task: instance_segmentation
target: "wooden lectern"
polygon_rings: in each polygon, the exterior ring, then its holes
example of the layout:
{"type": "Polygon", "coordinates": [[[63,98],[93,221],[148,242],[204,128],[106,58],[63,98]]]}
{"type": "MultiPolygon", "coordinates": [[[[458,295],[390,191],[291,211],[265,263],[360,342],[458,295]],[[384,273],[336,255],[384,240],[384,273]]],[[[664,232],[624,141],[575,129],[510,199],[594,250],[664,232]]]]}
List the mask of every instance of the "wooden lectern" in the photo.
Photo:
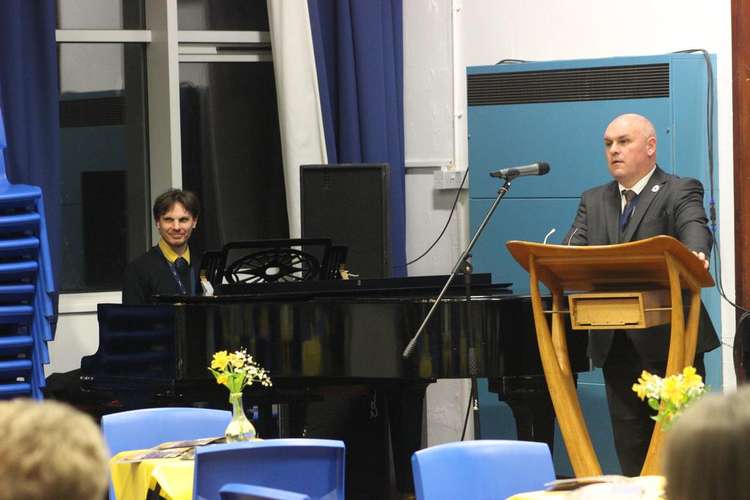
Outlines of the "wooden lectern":
{"type": "MultiPolygon", "coordinates": [[[[570,314],[573,329],[591,330],[604,329],[638,329],[672,322],[666,375],[676,374],[694,361],[700,310],[700,289],[714,285],[714,281],[699,259],[680,242],[670,236],[658,236],[624,244],[601,246],[562,246],[509,240],[507,247],[519,264],[529,272],[533,313],[539,350],[548,387],[564,441],[576,477],[602,474],[582,413],[571,371],[565,337],[564,314],[570,314]],[[543,310],[539,281],[548,288],[552,296],[552,311],[543,310]],[[683,306],[683,290],[688,291],[689,308],[686,315],[683,306]],[[568,310],[563,308],[563,293],[568,293],[568,310]],[[551,314],[551,321],[547,322],[546,313],[551,314]]],[[[663,432],[656,424],[642,471],[643,475],[658,474],[658,458],[663,432]]]]}

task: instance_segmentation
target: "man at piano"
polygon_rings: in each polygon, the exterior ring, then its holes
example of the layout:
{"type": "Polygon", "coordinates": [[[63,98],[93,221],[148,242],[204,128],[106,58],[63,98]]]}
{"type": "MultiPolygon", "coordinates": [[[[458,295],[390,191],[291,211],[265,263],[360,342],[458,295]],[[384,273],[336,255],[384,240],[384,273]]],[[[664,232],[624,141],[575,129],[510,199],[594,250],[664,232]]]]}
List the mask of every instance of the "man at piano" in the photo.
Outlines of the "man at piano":
{"type": "Polygon", "coordinates": [[[189,191],[170,189],[156,198],[153,207],[153,215],[155,224],[160,236],[159,242],[144,254],[134,260],[125,268],[122,303],[130,305],[149,304],[153,295],[196,295],[199,289],[199,258],[191,254],[188,242],[196,226],[200,212],[200,204],[196,195],[189,191]]]}
{"type": "MultiPolygon", "coordinates": [[[[663,234],[675,237],[687,246],[707,267],[712,241],[703,204],[703,187],[698,180],[669,175],[656,165],[656,135],[654,125],[646,118],[636,114],[625,114],[613,119],[604,133],[605,156],[613,181],[583,193],[574,222],[563,243],[573,245],[606,245],[639,240],[663,234]]],[[[588,354],[595,366],[602,368],[617,454],[624,474],[639,475],[646,455],[654,423],[648,405],[638,399],[631,387],[643,370],[664,375],[668,351],[669,330],[662,326],[646,331],[593,331],[589,338],[588,354]]],[[[720,343],[706,312],[702,310],[694,365],[700,374],[705,377],[703,353],[718,347],[720,343]]]]}

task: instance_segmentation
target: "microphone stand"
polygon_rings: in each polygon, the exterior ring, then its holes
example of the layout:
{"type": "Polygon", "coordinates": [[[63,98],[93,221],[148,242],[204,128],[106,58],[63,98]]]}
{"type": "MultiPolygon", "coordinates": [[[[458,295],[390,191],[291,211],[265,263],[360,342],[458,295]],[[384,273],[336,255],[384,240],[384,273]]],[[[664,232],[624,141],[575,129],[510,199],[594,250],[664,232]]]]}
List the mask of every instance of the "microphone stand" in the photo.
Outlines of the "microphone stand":
{"type": "Polygon", "coordinates": [[[473,405],[474,413],[474,422],[475,436],[479,429],[477,384],[478,364],[473,338],[473,329],[470,304],[471,296],[471,277],[472,267],[470,261],[470,253],[501,201],[509,190],[512,180],[516,176],[508,176],[499,190],[497,196],[468,245],[454,266],[445,284],[421,324],[416,333],[407,345],[402,354],[402,358],[406,359],[411,355],[422,332],[438,307],[460,268],[463,268],[464,278],[465,304],[465,330],[468,336],[468,360],[471,385],[470,394],[461,439],[464,439],[469,412],[473,405]]]}
{"type": "Polygon", "coordinates": [[[489,221],[497,207],[509,190],[512,179],[516,177],[507,176],[503,185],[498,191],[498,195],[482,221],[467,247],[457,261],[452,270],[446,282],[417,331],[405,348],[402,353],[402,358],[407,359],[412,353],[420,336],[443,298],[454,279],[458,271],[464,264],[467,258],[489,221]]]}
{"type": "Polygon", "coordinates": [[[461,436],[461,441],[464,441],[469,413],[473,407],[474,411],[473,415],[474,435],[478,435],[479,431],[478,398],[477,380],[478,370],[478,363],[474,341],[474,333],[471,304],[471,280],[473,269],[471,262],[471,254],[467,254],[463,264],[464,284],[464,293],[465,297],[464,306],[464,330],[467,334],[468,354],[468,365],[470,378],[471,382],[470,387],[470,395],[464,420],[464,424],[461,436]]]}

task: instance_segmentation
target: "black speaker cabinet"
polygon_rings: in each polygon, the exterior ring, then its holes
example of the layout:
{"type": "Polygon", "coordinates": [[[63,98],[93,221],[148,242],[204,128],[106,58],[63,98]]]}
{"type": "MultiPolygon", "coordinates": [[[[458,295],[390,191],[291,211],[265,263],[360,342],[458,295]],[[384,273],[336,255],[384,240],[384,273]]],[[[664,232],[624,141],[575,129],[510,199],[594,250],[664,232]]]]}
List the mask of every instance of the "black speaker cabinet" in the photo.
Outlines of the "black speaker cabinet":
{"type": "Polygon", "coordinates": [[[347,264],[348,270],[362,278],[380,278],[389,277],[391,272],[388,193],[389,189],[389,168],[387,164],[340,164],[336,165],[304,165],[300,166],[301,182],[301,230],[303,238],[330,238],[334,245],[348,246],[347,264]]]}

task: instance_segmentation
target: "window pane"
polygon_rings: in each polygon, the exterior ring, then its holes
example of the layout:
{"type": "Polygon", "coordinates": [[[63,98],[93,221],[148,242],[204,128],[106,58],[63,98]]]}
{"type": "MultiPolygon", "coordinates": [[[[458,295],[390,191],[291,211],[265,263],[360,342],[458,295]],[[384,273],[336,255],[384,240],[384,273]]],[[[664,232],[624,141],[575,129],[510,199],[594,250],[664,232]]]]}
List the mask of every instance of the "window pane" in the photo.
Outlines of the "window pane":
{"type": "Polygon", "coordinates": [[[267,8],[266,2],[262,0],[178,0],[178,30],[217,30],[240,31],[269,31],[267,8]]]}
{"type": "Polygon", "coordinates": [[[144,0],[57,0],[58,16],[58,29],[145,29],[144,0]]]}
{"type": "Polygon", "coordinates": [[[148,180],[145,78],[145,47],[140,44],[59,44],[60,76],[60,134],[62,187],[63,262],[61,289],[65,291],[89,291],[121,288],[124,264],[147,249],[150,239],[148,180]]]}
{"type": "Polygon", "coordinates": [[[288,237],[288,227],[273,67],[271,62],[254,63],[180,63],[182,158],[183,186],[198,193],[203,204],[203,215],[191,242],[201,250],[218,248],[230,241],[288,237]]]}

